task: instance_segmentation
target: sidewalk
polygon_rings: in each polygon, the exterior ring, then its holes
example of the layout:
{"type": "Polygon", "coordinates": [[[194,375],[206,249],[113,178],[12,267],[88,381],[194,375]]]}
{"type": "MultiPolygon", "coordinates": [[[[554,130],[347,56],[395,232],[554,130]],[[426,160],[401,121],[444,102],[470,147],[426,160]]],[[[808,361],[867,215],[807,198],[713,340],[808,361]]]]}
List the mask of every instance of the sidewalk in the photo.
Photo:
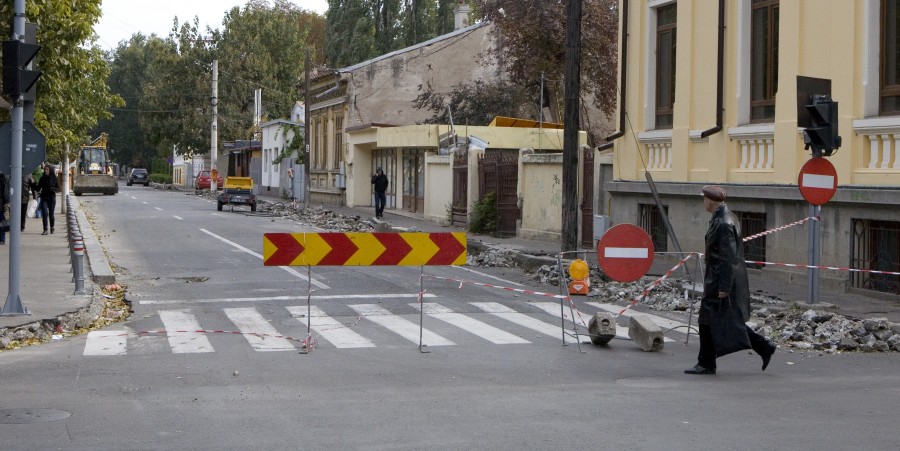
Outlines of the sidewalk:
{"type": "MultiPolygon", "coordinates": [[[[91,280],[90,269],[86,257],[84,269],[84,295],[76,295],[70,258],[65,214],[60,213],[59,206],[55,215],[55,234],[42,235],[42,220],[38,218],[27,218],[25,232],[20,232],[19,297],[22,305],[31,315],[0,316],[0,350],[7,344],[2,342],[5,328],[15,329],[26,325],[31,333],[36,332],[44,321],[54,322],[61,321],[66,325],[70,321],[81,322],[84,315],[90,315],[92,311],[96,310],[99,303],[93,298],[94,284],[91,280]]],[[[10,231],[6,235],[6,244],[0,247],[0,293],[4,306],[9,296],[9,256],[12,239],[10,231]]],[[[62,202],[62,196],[57,201],[58,207],[62,202]]]]}
{"type": "MultiPolygon", "coordinates": [[[[115,282],[115,277],[75,197],[72,202],[78,214],[86,249],[84,285],[86,295],[75,295],[66,234],[65,215],[57,211],[56,234],[41,236],[42,227],[40,219],[28,218],[25,232],[21,235],[20,260],[20,298],[23,305],[32,313],[26,316],[0,316],[0,348],[6,345],[1,341],[18,330],[27,329],[33,332],[45,325],[60,322],[84,321],[92,315],[98,314],[102,301],[96,288],[101,285],[115,282]]],[[[864,293],[849,293],[822,288],[820,292],[819,301],[833,305],[837,313],[856,318],[884,317],[893,322],[900,322],[900,300],[864,293]]],[[[468,240],[470,252],[489,247],[514,251],[526,265],[536,266],[554,263],[559,249],[558,243],[512,238],[497,238],[470,234],[468,240]]],[[[805,305],[807,297],[806,286],[802,282],[790,284],[774,282],[772,269],[750,271],[751,292],[772,296],[805,305]]],[[[386,210],[384,220],[396,231],[461,231],[461,228],[444,226],[402,211],[386,210]]],[[[7,233],[7,244],[0,247],[0,293],[4,302],[8,296],[9,254],[11,237],[7,233]]],[[[322,207],[344,215],[369,218],[375,215],[373,207],[322,207]]],[[[673,265],[658,261],[650,271],[652,275],[663,275],[673,265]]],[[[596,250],[585,249],[588,261],[596,262],[596,250]]],[[[286,202],[279,198],[262,194],[260,199],[270,202],[286,202]]],[[[673,277],[682,277],[678,272],[673,277]]]]}

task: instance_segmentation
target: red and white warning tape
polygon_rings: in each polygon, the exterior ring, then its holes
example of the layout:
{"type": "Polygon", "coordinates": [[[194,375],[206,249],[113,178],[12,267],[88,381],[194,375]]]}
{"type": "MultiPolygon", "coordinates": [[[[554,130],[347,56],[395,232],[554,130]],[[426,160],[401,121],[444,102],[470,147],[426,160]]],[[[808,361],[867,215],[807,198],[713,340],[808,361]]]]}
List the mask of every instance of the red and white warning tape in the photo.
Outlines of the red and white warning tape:
{"type": "Polygon", "coordinates": [[[748,259],[747,263],[762,265],[781,266],[788,267],[807,268],[826,269],[844,271],[892,275],[900,275],[900,272],[883,271],[842,267],[820,266],[772,262],[750,261],[748,259]]]}
{"type": "Polygon", "coordinates": [[[811,220],[819,221],[820,217],[809,217],[804,219],[769,230],[756,234],[746,237],[742,240],[745,242],[764,236],[769,234],[787,229],[791,227],[803,224],[811,220]]]}

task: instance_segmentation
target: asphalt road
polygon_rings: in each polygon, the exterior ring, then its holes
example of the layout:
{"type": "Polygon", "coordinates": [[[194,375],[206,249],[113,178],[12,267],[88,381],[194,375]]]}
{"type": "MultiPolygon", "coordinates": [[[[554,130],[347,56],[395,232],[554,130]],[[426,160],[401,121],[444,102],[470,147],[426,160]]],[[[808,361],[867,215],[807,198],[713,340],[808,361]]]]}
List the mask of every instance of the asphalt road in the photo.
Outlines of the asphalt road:
{"type": "MultiPolygon", "coordinates": [[[[845,354],[828,356],[779,350],[767,372],[761,372],[759,358],[746,352],[722,358],[716,376],[687,376],[681,371],[695,363],[696,337],[686,346],[680,333],[672,331],[663,351],[647,353],[628,340],[613,340],[608,347],[561,345],[559,315],[551,316],[552,299],[426,279],[426,312],[422,332],[428,353],[419,352],[418,267],[314,267],[310,293],[305,269],[262,266],[262,233],[315,231],[280,218],[217,210],[214,203],[184,193],[123,186],[117,196],[85,196],[80,199],[134,306],[132,319],[92,334],[0,354],[0,449],[677,449],[895,449],[900,438],[896,423],[900,384],[900,361],[896,354],[845,354]],[[301,354],[310,311],[316,347],[301,354]],[[197,329],[222,331],[196,334],[197,329]]],[[[429,267],[426,273],[505,285],[528,279],[508,269],[429,267]]]]}

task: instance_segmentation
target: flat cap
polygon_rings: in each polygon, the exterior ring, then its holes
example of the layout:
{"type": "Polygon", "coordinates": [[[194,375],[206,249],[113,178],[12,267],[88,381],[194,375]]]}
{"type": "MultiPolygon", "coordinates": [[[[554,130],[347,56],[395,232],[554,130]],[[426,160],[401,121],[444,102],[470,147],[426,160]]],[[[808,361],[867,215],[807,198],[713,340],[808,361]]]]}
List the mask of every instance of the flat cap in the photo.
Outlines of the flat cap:
{"type": "Polygon", "coordinates": [[[723,187],[715,185],[707,185],[702,188],[702,195],[712,200],[718,202],[724,202],[726,198],[726,191],[723,187]]]}

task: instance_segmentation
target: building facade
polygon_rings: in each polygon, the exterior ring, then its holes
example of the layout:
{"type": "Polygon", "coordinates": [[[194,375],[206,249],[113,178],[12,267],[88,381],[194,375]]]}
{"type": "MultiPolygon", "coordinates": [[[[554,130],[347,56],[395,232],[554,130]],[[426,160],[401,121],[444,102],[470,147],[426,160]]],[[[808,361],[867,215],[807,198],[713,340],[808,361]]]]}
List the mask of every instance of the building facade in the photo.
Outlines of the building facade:
{"type": "MultiPolygon", "coordinates": [[[[700,186],[711,183],[726,185],[729,206],[740,218],[745,237],[814,216],[821,216],[821,265],[900,272],[900,160],[897,146],[900,135],[900,61],[898,0],[819,1],[815,0],[621,0],[620,5],[620,86],[619,129],[614,141],[613,180],[604,184],[613,223],[638,223],[650,233],[658,250],[673,250],[644,175],[652,176],[683,251],[702,251],[707,218],[699,199],[700,186]],[[810,159],[797,118],[808,98],[798,94],[798,76],[830,80],[830,96],[839,103],[839,131],[844,143],[828,160],[836,167],[839,188],[833,199],[816,211],[801,197],[798,187],[799,170],[810,159]]],[[[749,260],[806,264],[808,230],[801,224],[747,243],[749,260]]],[[[827,270],[821,272],[822,285],[862,289],[900,295],[900,276],[827,270]]],[[[805,282],[806,271],[769,266],[759,269],[781,280],[805,282]]]]}

